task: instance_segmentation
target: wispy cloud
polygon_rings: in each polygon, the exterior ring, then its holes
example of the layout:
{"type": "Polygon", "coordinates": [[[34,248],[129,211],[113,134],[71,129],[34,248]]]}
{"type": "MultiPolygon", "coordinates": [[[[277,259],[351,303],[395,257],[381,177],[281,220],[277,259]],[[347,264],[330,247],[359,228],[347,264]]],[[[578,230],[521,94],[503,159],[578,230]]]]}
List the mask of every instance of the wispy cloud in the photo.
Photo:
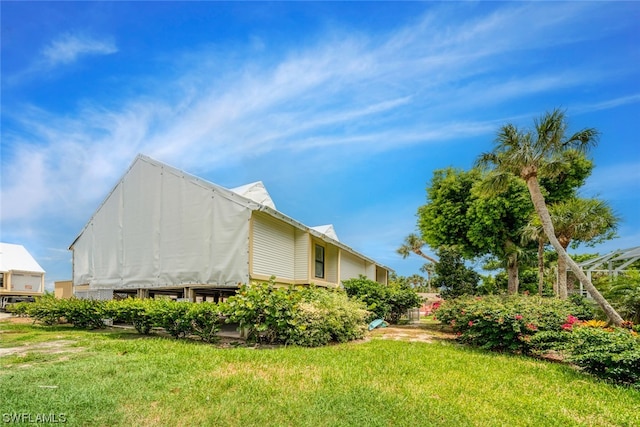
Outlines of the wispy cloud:
{"type": "Polygon", "coordinates": [[[63,34],[53,41],[42,50],[41,57],[41,62],[45,65],[52,68],[61,65],[69,64],[77,61],[79,57],[89,55],[109,55],[117,52],[118,50],[115,44],[112,40],[100,39],[89,36],[78,34],[63,34]]]}
{"type": "Polygon", "coordinates": [[[35,79],[52,78],[52,72],[58,71],[79,61],[86,57],[93,56],[101,56],[114,54],[119,51],[114,41],[110,38],[100,38],[79,33],[66,33],[60,35],[46,44],[34,57],[29,66],[22,70],[8,75],[3,76],[3,82],[9,86],[20,85],[35,79]]]}

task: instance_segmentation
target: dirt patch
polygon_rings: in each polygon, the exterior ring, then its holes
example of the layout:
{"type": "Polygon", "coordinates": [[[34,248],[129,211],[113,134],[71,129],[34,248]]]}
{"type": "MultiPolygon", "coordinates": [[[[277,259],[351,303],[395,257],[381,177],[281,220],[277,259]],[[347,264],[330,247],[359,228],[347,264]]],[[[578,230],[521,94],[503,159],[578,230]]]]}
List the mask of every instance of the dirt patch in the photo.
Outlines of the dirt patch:
{"type": "Polygon", "coordinates": [[[50,341],[25,345],[24,346],[4,348],[0,348],[0,356],[18,355],[23,357],[30,352],[35,352],[43,354],[49,354],[72,353],[84,351],[84,348],[78,347],[70,347],[77,342],[76,341],[70,340],[53,340],[55,341],[50,341]]]}
{"type": "Polygon", "coordinates": [[[14,324],[30,324],[34,323],[34,319],[27,317],[21,317],[13,316],[12,314],[8,313],[0,313],[0,321],[2,322],[6,322],[14,324]]]}
{"type": "Polygon", "coordinates": [[[385,328],[377,328],[370,332],[370,337],[374,338],[379,338],[389,340],[394,340],[414,342],[420,342],[431,343],[437,340],[451,340],[455,339],[455,335],[447,332],[435,329],[432,327],[427,328],[424,326],[419,324],[417,325],[392,325],[385,328]]]}

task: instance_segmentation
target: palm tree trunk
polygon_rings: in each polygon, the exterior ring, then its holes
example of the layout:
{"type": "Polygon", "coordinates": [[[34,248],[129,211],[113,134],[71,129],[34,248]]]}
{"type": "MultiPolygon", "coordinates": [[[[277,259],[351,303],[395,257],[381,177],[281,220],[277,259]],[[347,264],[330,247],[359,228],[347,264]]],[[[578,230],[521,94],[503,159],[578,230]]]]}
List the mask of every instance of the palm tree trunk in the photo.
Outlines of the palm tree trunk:
{"type": "Polygon", "coordinates": [[[558,297],[561,299],[567,299],[568,295],[567,286],[567,260],[569,256],[565,251],[565,255],[558,254],[557,280],[558,297]]]}
{"type": "Polygon", "coordinates": [[[551,244],[557,252],[559,258],[564,257],[572,271],[575,273],[578,279],[596,302],[603,310],[610,321],[617,326],[621,325],[623,320],[617,312],[600,293],[594,286],[574,260],[570,258],[556,237],[553,225],[535,173],[524,176],[531,196],[534,207],[541,221],[545,233],[551,244]]]}
{"type": "Polygon", "coordinates": [[[413,249],[413,252],[418,255],[426,259],[432,263],[435,264],[439,263],[438,262],[437,260],[425,254],[419,249],[413,249]]]}
{"type": "Polygon", "coordinates": [[[518,264],[517,253],[508,254],[507,263],[508,291],[508,295],[513,295],[518,293],[519,284],[518,269],[518,264]]]}
{"type": "Polygon", "coordinates": [[[538,242],[538,293],[541,297],[543,295],[544,281],[544,246],[545,242],[543,239],[539,239],[538,242]]]}

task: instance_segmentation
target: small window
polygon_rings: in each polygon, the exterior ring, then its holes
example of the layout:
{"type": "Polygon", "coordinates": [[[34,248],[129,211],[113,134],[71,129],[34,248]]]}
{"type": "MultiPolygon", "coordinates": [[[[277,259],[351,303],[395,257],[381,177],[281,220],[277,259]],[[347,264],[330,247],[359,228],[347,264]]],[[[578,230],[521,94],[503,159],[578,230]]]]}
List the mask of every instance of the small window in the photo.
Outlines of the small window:
{"type": "Polygon", "coordinates": [[[0,288],[3,288],[4,286],[4,273],[0,273],[0,288]]]}
{"type": "Polygon", "coordinates": [[[315,278],[325,278],[325,248],[319,245],[315,245],[315,278]]]}

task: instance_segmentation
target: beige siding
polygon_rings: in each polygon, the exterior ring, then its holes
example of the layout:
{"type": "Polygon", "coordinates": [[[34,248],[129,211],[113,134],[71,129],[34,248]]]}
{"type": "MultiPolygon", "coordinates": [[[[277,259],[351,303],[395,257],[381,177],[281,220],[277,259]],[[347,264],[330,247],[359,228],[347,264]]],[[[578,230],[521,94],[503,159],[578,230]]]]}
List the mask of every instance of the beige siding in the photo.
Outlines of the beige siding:
{"type": "Polygon", "coordinates": [[[303,280],[307,282],[309,281],[309,250],[310,246],[309,243],[310,237],[308,233],[297,228],[295,231],[295,250],[294,271],[296,280],[303,280]]]}
{"type": "Polygon", "coordinates": [[[376,270],[376,281],[383,284],[387,284],[387,271],[381,267],[377,267],[376,270]]]}
{"type": "Polygon", "coordinates": [[[341,274],[340,280],[347,280],[353,278],[358,278],[360,274],[364,275],[366,273],[365,266],[365,261],[358,257],[346,251],[342,251],[341,263],[342,261],[340,274],[341,274]]]}
{"type": "Polygon", "coordinates": [[[274,275],[278,278],[285,279],[294,279],[295,273],[295,230],[293,226],[269,216],[255,211],[253,226],[253,249],[252,260],[253,274],[269,276],[274,275]]]}
{"type": "Polygon", "coordinates": [[[365,273],[366,277],[372,280],[375,280],[376,276],[376,265],[372,263],[368,262],[366,262],[366,266],[365,273]]]}
{"type": "Polygon", "coordinates": [[[332,283],[338,283],[338,248],[327,243],[325,251],[325,281],[332,283]]]}

